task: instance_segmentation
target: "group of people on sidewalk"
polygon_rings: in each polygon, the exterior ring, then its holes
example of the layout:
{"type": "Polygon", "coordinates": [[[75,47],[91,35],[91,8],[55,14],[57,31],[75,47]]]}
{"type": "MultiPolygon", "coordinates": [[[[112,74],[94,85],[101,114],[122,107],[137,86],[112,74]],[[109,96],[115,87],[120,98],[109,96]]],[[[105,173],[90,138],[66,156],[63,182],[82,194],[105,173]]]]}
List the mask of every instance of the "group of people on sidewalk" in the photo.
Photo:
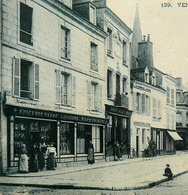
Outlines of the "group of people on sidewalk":
{"type": "Polygon", "coordinates": [[[56,150],[52,143],[49,144],[51,145],[46,146],[45,142],[41,143],[39,143],[38,147],[37,144],[33,144],[33,145],[31,148],[29,158],[25,143],[24,145],[23,143],[20,150],[19,165],[19,172],[23,173],[34,172],[38,172],[40,169],[41,171],[44,169],[45,165],[45,159],[47,156],[47,170],[55,170],[55,167],[57,167],[56,158],[55,159],[56,154],[56,150]]]}

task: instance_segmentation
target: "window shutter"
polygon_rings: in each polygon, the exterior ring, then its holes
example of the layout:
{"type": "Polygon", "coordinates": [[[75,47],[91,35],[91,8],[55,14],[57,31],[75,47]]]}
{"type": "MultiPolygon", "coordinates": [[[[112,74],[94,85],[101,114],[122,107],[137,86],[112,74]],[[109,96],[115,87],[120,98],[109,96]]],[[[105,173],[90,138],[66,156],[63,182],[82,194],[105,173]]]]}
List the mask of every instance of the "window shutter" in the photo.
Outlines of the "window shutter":
{"type": "MultiPolygon", "coordinates": [[[[66,75],[66,78],[68,78],[67,83],[67,104],[71,106],[72,104],[72,78],[73,80],[72,75],[66,75]]],[[[64,81],[63,83],[65,83],[64,81]]],[[[64,93],[65,95],[65,92],[64,93]]]]}
{"type": "Polygon", "coordinates": [[[133,105],[132,103],[133,107],[133,111],[135,111],[136,113],[137,109],[137,99],[136,92],[133,92],[133,105]]]}
{"type": "Polygon", "coordinates": [[[68,49],[67,47],[68,51],[68,59],[71,59],[71,34],[69,29],[68,33],[67,37],[68,35],[67,40],[67,45],[68,49]]]}
{"type": "Polygon", "coordinates": [[[61,57],[65,58],[65,29],[63,28],[61,28],[61,57]]]}
{"type": "Polygon", "coordinates": [[[88,109],[91,110],[91,82],[89,81],[87,81],[87,97],[88,109]]]}
{"type": "Polygon", "coordinates": [[[35,78],[34,83],[34,97],[35,99],[39,99],[39,65],[37,64],[35,64],[34,73],[35,78]]]}
{"type": "Polygon", "coordinates": [[[102,112],[102,87],[103,86],[99,85],[99,102],[98,100],[99,104],[98,107],[99,105],[98,110],[98,111],[102,112]]]}
{"type": "Polygon", "coordinates": [[[55,102],[56,104],[60,104],[61,102],[60,95],[61,97],[61,93],[60,78],[60,70],[55,70],[55,74],[56,80],[55,78],[56,91],[56,95],[55,102]]]}
{"type": "Polygon", "coordinates": [[[75,107],[76,105],[76,78],[74,75],[72,78],[72,106],[75,107]]]}
{"type": "Polygon", "coordinates": [[[150,117],[151,111],[151,100],[149,96],[148,101],[148,114],[150,117]]]}
{"type": "Polygon", "coordinates": [[[145,112],[146,107],[145,109],[146,104],[145,99],[145,94],[142,94],[142,113],[146,113],[145,112]]]}
{"type": "Polygon", "coordinates": [[[13,94],[15,97],[19,97],[20,95],[20,62],[18,58],[13,58],[13,94]]]}

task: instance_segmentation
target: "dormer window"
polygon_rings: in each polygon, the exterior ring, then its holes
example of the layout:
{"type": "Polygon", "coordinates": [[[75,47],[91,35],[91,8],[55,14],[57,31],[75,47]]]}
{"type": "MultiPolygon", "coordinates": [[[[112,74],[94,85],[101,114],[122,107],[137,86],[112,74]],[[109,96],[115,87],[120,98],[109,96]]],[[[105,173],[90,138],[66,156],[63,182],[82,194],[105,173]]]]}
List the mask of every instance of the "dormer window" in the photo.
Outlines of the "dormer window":
{"type": "Polygon", "coordinates": [[[146,72],[144,76],[145,78],[145,82],[149,83],[149,74],[147,73],[146,72]]]}
{"type": "Polygon", "coordinates": [[[95,7],[91,6],[90,7],[89,12],[90,22],[95,25],[96,25],[96,11],[95,7]]]}
{"type": "Polygon", "coordinates": [[[153,76],[151,78],[151,83],[152,85],[156,85],[156,78],[157,77],[153,76]]]}

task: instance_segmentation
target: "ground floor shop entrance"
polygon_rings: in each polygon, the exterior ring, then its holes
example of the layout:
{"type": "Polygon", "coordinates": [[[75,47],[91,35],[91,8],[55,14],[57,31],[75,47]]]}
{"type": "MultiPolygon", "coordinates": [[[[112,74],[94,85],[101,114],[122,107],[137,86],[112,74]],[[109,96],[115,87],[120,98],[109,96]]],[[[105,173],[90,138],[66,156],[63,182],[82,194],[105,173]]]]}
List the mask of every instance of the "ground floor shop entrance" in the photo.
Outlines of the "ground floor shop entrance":
{"type": "Polygon", "coordinates": [[[25,144],[29,155],[31,148],[35,143],[37,146],[44,143],[48,145],[53,142],[57,152],[57,162],[62,162],[62,163],[87,161],[87,155],[89,142],[92,141],[94,149],[96,161],[105,159],[105,130],[107,119],[86,116],[61,113],[32,109],[28,108],[24,108],[12,106],[7,106],[7,134],[8,132],[7,141],[7,167],[18,167],[18,161],[19,157],[20,147],[23,143],[25,144]]]}
{"type": "Polygon", "coordinates": [[[124,108],[107,105],[106,106],[106,116],[108,120],[108,124],[107,125],[105,145],[106,149],[106,159],[109,160],[116,160],[117,158],[117,144],[119,145],[120,149],[121,157],[124,158],[128,158],[130,153],[130,119],[132,112],[124,108]]]}

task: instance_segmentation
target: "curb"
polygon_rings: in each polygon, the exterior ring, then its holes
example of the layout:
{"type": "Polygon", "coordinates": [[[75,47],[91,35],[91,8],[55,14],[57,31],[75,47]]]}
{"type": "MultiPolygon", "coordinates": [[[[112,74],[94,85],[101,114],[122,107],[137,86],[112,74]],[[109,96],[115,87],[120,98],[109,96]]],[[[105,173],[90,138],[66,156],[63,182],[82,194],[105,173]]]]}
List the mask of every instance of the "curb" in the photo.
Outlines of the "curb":
{"type": "MultiPolygon", "coordinates": [[[[34,184],[26,183],[28,184],[18,183],[0,183],[0,185],[11,186],[21,186],[32,187],[45,188],[62,189],[74,189],[91,190],[101,190],[118,191],[122,191],[135,190],[148,189],[165,182],[170,180],[167,179],[169,178],[164,178],[166,179],[162,179],[155,182],[150,183],[146,185],[141,186],[129,187],[120,188],[110,187],[94,187],[84,186],[80,186],[74,183],[72,184],[52,184],[54,185],[48,184],[34,184]]],[[[188,173],[188,169],[187,171],[184,171],[173,176],[173,178],[177,177],[186,173],[188,173]]]]}

